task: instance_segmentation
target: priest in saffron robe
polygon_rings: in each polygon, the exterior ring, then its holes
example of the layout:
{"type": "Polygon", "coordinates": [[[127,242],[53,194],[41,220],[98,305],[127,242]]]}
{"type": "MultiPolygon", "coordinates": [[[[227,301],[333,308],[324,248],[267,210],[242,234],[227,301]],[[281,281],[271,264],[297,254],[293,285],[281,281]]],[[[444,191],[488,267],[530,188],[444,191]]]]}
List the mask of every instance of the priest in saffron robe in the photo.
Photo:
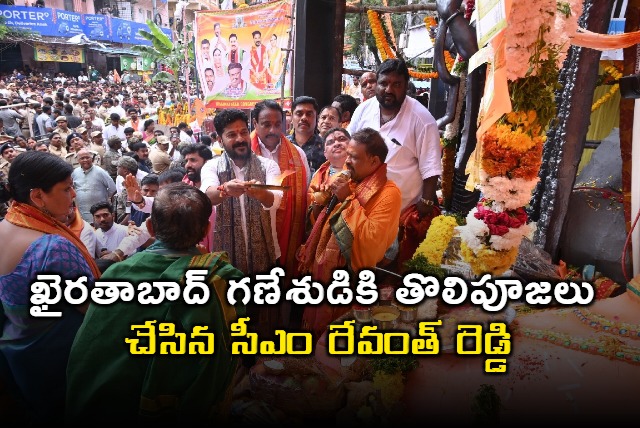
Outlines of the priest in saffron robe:
{"type": "MultiPolygon", "coordinates": [[[[401,193],[395,182],[388,180],[385,160],[389,149],[378,132],[370,128],[365,128],[353,134],[347,148],[346,168],[350,173],[350,179],[343,175],[338,176],[330,184],[331,193],[337,197],[335,207],[330,203],[322,210],[316,219],[309,237],[299,251],[301,273],[311,274],[312,278],[326,286],[331,282],[333,269],[348,269],[352,279],[363,269],[373,269],[383,258],[386,250],[395,239],[399,223],[401,202],[401,193]]],[[[349,310],[348,306],[331,306],[326,304],[305,308],[303,319],[303,328],[312,331],[319,339],[329,323],[349,310]]]]}

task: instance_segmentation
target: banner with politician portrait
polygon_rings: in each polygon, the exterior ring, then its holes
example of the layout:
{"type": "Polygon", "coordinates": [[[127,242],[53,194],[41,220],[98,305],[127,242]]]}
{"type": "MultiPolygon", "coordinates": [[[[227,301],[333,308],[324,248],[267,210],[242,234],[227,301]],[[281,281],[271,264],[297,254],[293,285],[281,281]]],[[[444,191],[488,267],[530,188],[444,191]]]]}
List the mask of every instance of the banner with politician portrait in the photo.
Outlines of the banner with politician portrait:
{"type": "Polygon", "coordinates": [[[230,10],[196,11],[195,28],[195,51],[197,72],[207,108],[252,108],[256,102],[266,99],[275,99],[282,97],[282,84],[284,84],[284,98],[291,97],[290,66],[282,80],[286,51],[281,50],[288,46],[288,32],[291,26],[291,0],[280,0],[257,6],[230,10]]]}

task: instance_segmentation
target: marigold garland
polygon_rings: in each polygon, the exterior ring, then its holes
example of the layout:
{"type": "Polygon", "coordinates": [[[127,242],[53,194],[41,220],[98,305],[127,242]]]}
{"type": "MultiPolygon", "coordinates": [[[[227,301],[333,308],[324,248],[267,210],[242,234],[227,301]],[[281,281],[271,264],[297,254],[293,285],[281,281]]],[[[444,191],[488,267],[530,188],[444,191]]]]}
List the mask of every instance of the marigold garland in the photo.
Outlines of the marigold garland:
{"type": "MultiPolygon", "coordinates": [[[[455,60],[447,49],[444,52],[445,59],[445,63],[448,70],[451,71],[454,65],[455,60]]],[[[430,28],[437,26],[436,19],[432,16],[427,16],[424,20],[428,32],[430,28]]],[[[435,40],[433,37],[429,37],[433,46],[435,46],[435,40]]],[[[459,61],[461,58],[459,56],[459,61]]]]}
{"type": "MultiPolygon", "coordinates": [[[[377,48],[383,61],[390,58],[395,59],[396,57],[387,40],[383,26],[379,16],[377,12],[373,10],[368,10],[367,15],[375,42],[377,48]]],[[[438,72],[422,72],[411,69],[409,71],[410,76],[416,79],[421,80],[434,79],[438,78],[438,72]]],[[[445,51],[445,60],[450,71],[453,66],[454,60],[451,56],[448,51],[445,51]]]]}
{"type": "Polygon", "coordinates": [[[480,275],[489,273],[495,276],[499,276],[511,267],[517,258],[519,248],[515,247],[506,251],[497,251],[493,250],[488,247],[484,247],[476,252],[468,247],[463,240],[461,243],[461,254],[464,260],[468,262],[474,275],[480,275]]]}
{"type": "MultiPolygon", "coordinates": [[[[619,84],[615,82],[612,86],[609,91],[592,104],[591,112],[594,112],[611,99],[619,89],[619,84]]],[[[623,75],[616,66],[612,64],[604,68],[604,71],[616,81],[622,77],[623,75]]]]}
{"type": "Polygon", "coordinates": [[[439,215],[433,219],[427,233],[426,237],[416,250],[414,257],[419,254],[424,255],[430,263],[437,265],[441,265],[443,254],[454,234],[455,227],[458,225],[455,217],[446,215],[439,215]]]}

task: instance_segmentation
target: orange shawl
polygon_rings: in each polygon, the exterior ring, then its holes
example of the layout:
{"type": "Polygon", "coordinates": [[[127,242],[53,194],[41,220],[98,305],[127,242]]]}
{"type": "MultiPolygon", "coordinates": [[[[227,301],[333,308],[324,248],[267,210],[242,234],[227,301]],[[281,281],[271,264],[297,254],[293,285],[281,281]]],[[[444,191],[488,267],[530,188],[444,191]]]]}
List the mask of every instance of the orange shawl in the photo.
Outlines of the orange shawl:
{"type": "MultiPolygon", "coordinates": [[[[302,158],[294,146],[285,136],[281,134],[281,139],[278,162],[281,172],[293,169],[295,173],[288,176],[282,182],[282,186],[290,186],[290,190],[283,192],[282,200],[276,215],[276,228],[281,254],[280,261],[289,277],[296,276],[297,269],[296,251],[303,242],[305,233],[305,224],[307,205],[307,185],[308,179],[302,158]]],[[[257,155],[262,155],[257,135],[255,129],[251,134],[251,149],[257,155]]]]}
{"type": "Polygon", "coordinates": [[[74,235],[80,239],[81,233],[84,227],[84,222],[79,211],[77,207],[74,208],[74,213],[75,215],[73,220],[69,226],[68,224],[68,228],[72,231],[74,235]]]}
{"type": "Polygon", "coordinates": [[[8,211],[5,219],[14,225],[41,232],[47,234],[55,234],[64,237],[73,243],[83,255],[92,271],[94,278],[98,279],[101,274],[99,269],[94,259],[88,252],[81,240],[64,224],[45,214],[41,211],[30,205],[14,201],[8,211]]]}

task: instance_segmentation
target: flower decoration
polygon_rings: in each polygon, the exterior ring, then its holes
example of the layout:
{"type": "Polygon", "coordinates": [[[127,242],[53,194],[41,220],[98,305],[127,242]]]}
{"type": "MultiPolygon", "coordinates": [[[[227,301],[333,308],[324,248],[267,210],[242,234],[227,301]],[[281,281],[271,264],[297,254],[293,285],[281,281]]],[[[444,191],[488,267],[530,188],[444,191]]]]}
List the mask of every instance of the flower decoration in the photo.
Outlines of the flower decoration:
{"type": "Polygon", "coordinates": [[[480,164],[479,185],[483,198],[468,215],[466,225],[458,228],[461,239],[461,255],[476,275],[486,274],[501,275],[515,262],[522,238],[532,234],[534,227],[528,220],[525,208],[538,181],[538,173],[541,165],[543,146],[546,139],[545,130],[555,117],[555,92],[558,87],[558,72],[568,48],[568,31],[577,28],[577,18],[582,10],[582,0],[570,0],[564,3],[560,11],[556,0],[540,0],[535,2],[513,2],[504,38],[506,42],[505,53],[507,75],[512,111],[501,118],[479,137],[482,155],[480,164]]]}
{"type": "Polygon", "coordinates": [[[429,228],[425,239],[418,247],[413,257],[419,254],[424,255],[429,263],[440,265],[442,261],[443,254],[454,234],[455,229],[458,224],[454,216],[440,215],[433,219],[429,228]]]}
{"type": "MultiPolygon", "coordinates": [[[[604,104],[610,100],[619,90],[619,83],[614,83],[611,87],[609,91],[592,104],[591,111],[593,112],[600,108],[604,104]]],[[[619,80],[623,75],[623,74],[615,65],[611,64],[604,68],[605,73],[609,76],[615,81],[619,80]]]]}

